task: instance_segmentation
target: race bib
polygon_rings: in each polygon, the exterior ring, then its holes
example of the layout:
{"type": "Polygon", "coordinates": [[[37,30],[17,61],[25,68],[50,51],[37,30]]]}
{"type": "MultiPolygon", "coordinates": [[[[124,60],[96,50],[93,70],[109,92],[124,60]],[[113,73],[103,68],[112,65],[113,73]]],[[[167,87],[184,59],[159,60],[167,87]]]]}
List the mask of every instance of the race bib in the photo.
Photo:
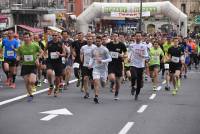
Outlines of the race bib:
{"type": "Polygon", "coordinates": [[[172,57],[171,61],[175,63],[179,63],[180,58],[178,57],[172,56],[172,57]]]}
{"type": "Polygon", "coordinates": [[[112,58],[118,58],[119,57],[119,53],[117,52],[110,52],[112,58]]]}
{"type": "Polygon", "coordinates": [[[80,64],[78,63],[74,63],[73,66],[73,68],[79,68],[80,64]]]}
{"type": "Polygon", "coordinates": [[[160,60],[159,56],[152,56],[153,61],[159,61],[160,60]]]}
{"type": "Polygon", "coordinates": [[[169,64],[164,64],[164,68],[167,69],[169,69],[169,64]]]}
{"type": "Polygon", "coordinates": [[[86,59],[88,60],[84,60],[86,61],[84,62],[86,66],[89,66],[90,60],[91,59],[86,59]]]}
{"type": "Polygon", "coordinates": [[[29,62],[33,61],[33,55],[24,55],[24,60],[25,62],[29,62]]]}
{"type": "Polygon", "coordinates": [[[14,56],[14,51],[7,51],[7,56],[14,56]]]}
{"type": "Polygon", "coordinates": [[[55,52],[51,52],[50,55],[51,59],[58,59],[59,57],[57,53],[55,52]]]}
{"type": "Polygon", "coordinates": [[[65,64],[66,62],[66,58],[64,57],[62,57],[62,64],[65,64]]]}
{"type": "Polygon", "coordinates": [[[185,62],[183,61],[185,61],[185,56],[183,54],[181,57],[181,61],[185,62]]]}

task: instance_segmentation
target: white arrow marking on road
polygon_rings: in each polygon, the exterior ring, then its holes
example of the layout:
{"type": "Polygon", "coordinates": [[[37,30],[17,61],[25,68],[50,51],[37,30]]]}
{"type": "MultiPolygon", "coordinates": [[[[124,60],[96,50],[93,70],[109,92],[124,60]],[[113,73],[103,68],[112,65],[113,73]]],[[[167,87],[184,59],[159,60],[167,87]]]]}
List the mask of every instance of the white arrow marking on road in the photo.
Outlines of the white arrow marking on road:
{"type": "Polygon", "coordinates": [[[148,106],[149,105],[144,105],[137,111],[139,113],[143,113],[148,106]]]}
{"type": "Polygon", "coordinates": [[[149,99],[152,100],[156,97],[156,94],[152,94],[149,99]]]}
{"type": "Polygon", "coordinates": [[[126,134],[134,124],[134,122],[128,122],[118,134],[126,134]]]}
{"type": "Polygon", "coordinates": [[[45,114],[49,114],[49,115],[39,120],[45,121],[48,121],[58,116],[59,115],[73,115],[70,111],[65,108],[61,109],[54,110],[42,112],[39,113],[45,114]]]}

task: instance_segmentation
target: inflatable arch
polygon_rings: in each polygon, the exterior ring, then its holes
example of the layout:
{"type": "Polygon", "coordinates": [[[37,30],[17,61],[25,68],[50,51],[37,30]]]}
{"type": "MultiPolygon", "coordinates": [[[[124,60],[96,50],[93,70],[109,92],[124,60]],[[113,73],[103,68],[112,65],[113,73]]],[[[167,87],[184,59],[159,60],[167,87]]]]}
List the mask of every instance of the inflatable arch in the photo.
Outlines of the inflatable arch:
{"type": "MultiPolygon", "coordinates": [[[[88,32],[88,27],[91,22],[97,17],[103,16],[106,15],[110,15],[110,13],[115,12],[139,12],[140,7],[140,3],[104,3],[94,2],[94,3],[90,5],[87,9],[80,14],[77,19],[77,26],[79,31],[84,33],[88,32]]],[[[176,24],[180,26],[180,34],[185,37],[187,36],[187,15],[186,15],[180,10],[171,3],[169,1],[165,1],[163,2],[153,2],[143,3],[143,12],[145,9],[149,9],[147,10],[150,11],[151,15],[156,13],[157,14],[162,14],[168,17],[176,24]]]]}

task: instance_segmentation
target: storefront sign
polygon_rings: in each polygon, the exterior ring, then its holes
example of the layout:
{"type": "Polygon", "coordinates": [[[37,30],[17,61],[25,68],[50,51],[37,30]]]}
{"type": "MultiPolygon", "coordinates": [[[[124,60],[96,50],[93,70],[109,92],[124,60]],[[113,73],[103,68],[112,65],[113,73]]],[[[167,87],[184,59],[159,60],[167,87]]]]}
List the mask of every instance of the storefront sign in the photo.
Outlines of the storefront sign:
{"type": "MultiPolygon", "coordinates": [[[[140,7],[133,7],[133,9],[128,9],[128,7],[103,7],[103,13],[107,13],[118,12],[140,12],[140,7]]],[[[148,11],[152,13],[156,13],[157,11],[157,7],[153,7],[149,6],[150,7],[143,7],[142,10],[143,12],[147,12],[148,11]]]]}
{"type": "MultiPolygon", "coordinates": [[[[138,12],[129,12],[125,13],[121,12],[111,12],[111,17],[115,17],[126,18],[139,18],[140,17],[140,13],[138,12]]],[[[147,12],[142,12],[142,17],[149,17],[150,16],[150,12],[149,11],[147,12]]]]}
{"type": "Polygon", "coordinates": [[[128,8],[126,7],[104,7],[103,10],[104,13],[119,12],[128,12],[128,8]]]}
{"type": "MultiPolygon", "coordinates": [[[[148,11],[152,13],[158,12],[157,11],[157,7],[143,7],[142,10],[144,12],[148,11]]],[[[133,12],[139,12],[140,11],[140,7],[135,7],[133,10],[133,12]]]]}

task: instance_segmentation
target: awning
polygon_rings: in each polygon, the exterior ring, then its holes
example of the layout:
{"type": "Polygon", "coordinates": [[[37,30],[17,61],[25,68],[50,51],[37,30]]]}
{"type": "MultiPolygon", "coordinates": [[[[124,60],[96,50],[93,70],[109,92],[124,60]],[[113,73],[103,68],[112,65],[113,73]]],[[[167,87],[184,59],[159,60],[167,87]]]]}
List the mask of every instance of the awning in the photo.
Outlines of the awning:
{"type": "Polygon", "coordinates": [[[25,25],[16,25],[19,27],[24,29],[33,33],[42,33],[43,31],[44,30],[39,28],[35,28],[25,25]]]}
{"type": "Polygon", "coordinates": [[[69,16],[71,20],[76,20],[77,19],[76,15],[71,15],[69,16]]]}
{"type": "Polygon", "coordinates": [[[48,26],[48,30],[49,29],[53,31],[61,33],[63,31],[61,29],[56,27],[50,26],[48,26]]]}
{"type": "Polygon", "coordinates": [[[2,23],[7,22],[8,18],[6,16],[0,15],[0,22],[2,23]]]}

